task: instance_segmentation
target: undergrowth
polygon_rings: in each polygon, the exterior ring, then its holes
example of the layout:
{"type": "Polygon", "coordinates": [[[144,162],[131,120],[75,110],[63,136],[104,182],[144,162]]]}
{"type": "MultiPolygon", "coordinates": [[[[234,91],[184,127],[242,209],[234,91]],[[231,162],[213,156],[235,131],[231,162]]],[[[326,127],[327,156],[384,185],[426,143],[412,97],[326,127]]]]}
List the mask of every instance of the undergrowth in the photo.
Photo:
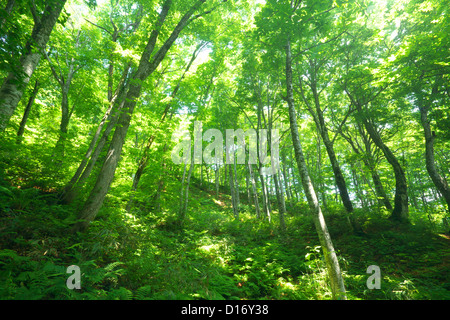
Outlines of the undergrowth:
{"type": "MultiPolygon", "coordinates": [[[[158,212],[137,207],[130,214],[119,206],[112,206],[115,198],[111,198],[85,234],[70,235],[67,231],[75,220],[75,208],[59,204],[57,194],[31,188],[23,190],[2,184],[0,191],[0,299],[215,299],[330,299],[331,295],[324,263],[313,223],[304,210],[291,210],[286,218],[287,230],[283,234],[279,229],[275,210],[270,224],[267,220],[257,220],[249,206],[242,206],[239,222],[233,219],[229,206],[223,205],[230,200],[223,194],[218,202],[211,194],[192,185],[188,218],[181,228],[176,222],[176,209],[158,212]],[[69,265],[78,265],[81,271],[81,289],[68,289],[66,282],[70,275],[66,272],[69,265]]],[[[326,215],[333,241],[339,257],[349,299],[449,299],[449,239],[427,228],[416,225],[400,227],[390,222],[378,213],[355,213],[356,217],[364,232],[360,235],[349,234],[343,215],[336,211],[326,215]],[[369,276],[366,272],[368,265],[378,265],[381,270],[381,289],[368,290],[366,283],[369,276]]],[[[176,208],[176,200],[165,199],[168,208],[176,208]]]]}

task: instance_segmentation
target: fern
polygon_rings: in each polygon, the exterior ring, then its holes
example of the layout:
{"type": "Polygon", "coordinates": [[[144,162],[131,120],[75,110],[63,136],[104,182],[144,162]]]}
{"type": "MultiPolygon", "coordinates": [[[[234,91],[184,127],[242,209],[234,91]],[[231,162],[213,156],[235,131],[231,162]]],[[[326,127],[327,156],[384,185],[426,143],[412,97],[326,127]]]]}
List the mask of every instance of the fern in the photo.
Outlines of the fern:
{"type": "Polygon", "coordinates": [[[122,287],[113,290],[107,294],[107,299],[114,300],[132,300],[133,298],[133,293],[129,290],[123,287],[122,287]]]}
{"type": "Polygon", "coordinates": [[[141,287],[136,290],[135,297],[136,300],[151,300],[151,297],[154,295],[152,286],[148,285],[141,287]]]}

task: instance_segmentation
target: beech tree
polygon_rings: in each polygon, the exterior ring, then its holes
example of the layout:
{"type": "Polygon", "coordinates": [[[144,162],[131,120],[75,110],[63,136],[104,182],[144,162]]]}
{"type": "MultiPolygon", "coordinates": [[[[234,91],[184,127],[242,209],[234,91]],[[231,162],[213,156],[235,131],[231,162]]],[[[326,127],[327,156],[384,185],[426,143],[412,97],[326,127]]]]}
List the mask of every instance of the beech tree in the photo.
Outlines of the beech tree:
{"type": "MultiPolygon", "coordinates": [[[[42,14],[38,14],[33,6],[31,6],[34,22],[33,30],[23,50],[20,54],[20,58],[14,66],[10,66],[10,71],[4,80],[0,89],[0,101],[1,105],[0,112],[0,131],[4,131],[22,96],[27,85],[41,58],[41,50],[45,49],[48,41],[56,23],[64,7],[66,0],[51,0],[43,2],[44,6],[42,14]]],[[[12,7],[11,3],[6,7],[6,11],[11,11],[12,7]]]]}

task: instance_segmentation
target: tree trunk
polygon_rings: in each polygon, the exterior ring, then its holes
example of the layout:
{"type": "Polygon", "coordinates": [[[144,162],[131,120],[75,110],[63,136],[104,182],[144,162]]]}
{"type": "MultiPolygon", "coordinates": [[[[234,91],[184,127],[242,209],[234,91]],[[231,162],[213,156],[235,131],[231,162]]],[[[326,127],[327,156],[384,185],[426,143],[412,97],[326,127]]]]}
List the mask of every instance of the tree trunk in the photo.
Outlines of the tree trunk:
{"type": "Polygon", "coordinates": [[[20,142],[25,130],[25,128],[30,112],[38,91],[39,90],[39,86],[40,84],[38,80],[36,80],[34,88],[30,96],[21,121],[17,134],[18,137],[17,142],[20,142]]]}
{"type": "Polygon", "coordinates": [[[247,173],[245,177],[246,186],[247,196],[247,202],[249,206],[251,206],[251,202],[252,196],[250,186],[250,182],[248,170],[247,169],[247,173]]]}
{"type": "Polygon", "coordinates": [[[65,143],[67,136],[71,113],[69,110],[69,101],[68,96],[70,84],[68,84],[63,86],[62,92],[61,111],[61,119],[60,124],[59,137],[56,144],[54,148],[53,157],[62,161],[65,151],[65,143]]]}
{"type": "Polygon", "coordinates": [[[395,156],[387,145],[385,145],[380,136],[368,119],[364,119],[363,122],[366,129],[369,134],[374,142],[382,151],[387,160],[391,165],[393,169],[395,177],[396,184],[396,188],[394,200],[394,209],[390,217],[392,220],[397,221],[403,223],[408,223],[409,221],[408,195],[407,192],[407,182],[405,174],[400,164],[395,156]]]}
{"type": "Polygon", "coordinates": [[[234,179],[235,192],[236,200],[236,207],[239,214],[240,208],[240,190],[238,178],[237,174],[236,161],[237,163],[237,158],[235,155],[234,160],[234,167],[233,165],[234,179]]]}
{"type": "Polygon", "coordinates": [[[361,204],[361,208],[366,208],[367,206],[364,195],[362,193],[359,182],[358,183],[358,178],[356,170],[352,167],[351,170],[353,180],[353,184],[354,184],[357,197],[359,200],[361,204]]]}
{"type": "Polygon", "coordinates": [[[289,109],[289,116],[291,133],[297,165],[299,170],[304,190],[313,218],[323,252],[331,285],[332,295],[334,299],[346,299],[345,287],[341,273],[339,263],[327,228],[326,223],[308,172],[301,145],[299,135],[295,110],[293,93],[292,78],[291,48],[289,36],[288,37],[286,47],[286,81],[287,91],[286,98],[289,109]]]}
{"type": "MultiPolygon", "coordinates": [[[[435,134],[431,129],[430,120],[428,120],[428,112],[431,107],[430,102],[427,103],[424,99],[421,94],[419,94],[418,101],[421,119],[421,123],[424,130],[425,144],[425,152],[426,168],[429,175],[434,184],[441,194],[445,200],[447,204],[448,210],[450,213],[450,189],[448,183],[444,177],[440,175],[437,169],[434,154],[434,146],[435,134]]],[[[438,81],[437,79],[432,92],[432,96],[437,93],[437,85],[438,81]]]]}
{"type": "Polygon", "coordinates": [[[286,155],[282,154],[282,172],[283,180],[285,187],[287,197],[289,205],[289,208],[292,209],[293,207],[293,197],[291,188],[289,180],[287,179],[286,168],[286,161],[285,156],[286,155]]]}
{"type": "Polygon", "coordinates": [[[250,178],[254,199],[254,201],[256,213],[257,218],[259,219],[261,214],[260,213],[260,209],[258,195],[257,190],[256,183],[253,170],[252,168],[252,164],[249,163],[248,165],[250,178]]]}
{"type": "Polygon", "coordinates": [[[180,207],[178,219],[178,226],[182,226],[185,220],[187,211],[189,192],[190,181],[194,165],[194,157],[193,152],[190,161],[188,174],[186,179],[185,179],[187,163],[185,164],[184,169],[180,199],[180,207]]]}
{"type": "Polygon", "coordinates": [[[286,210],[284,198],[284,193],[282,189],[282,186],[278,179],[278,174],[276,174],[272,177],[274,178],[275,189],[277,197],[278,207],[279,210],[280,228],[283,232],[286,230],[286,226],[285,219],[286,210]]]}
{"type": "Polygon", "coordinates": [[[235,187],[233,175],[233,169],[231,168],[232,164],[228,164],[229,168],[228,169],[229,177],[229,181],[231,198],[233,213],[234,217],[236,220],[239,219],[239,211],[236,196],[236,192],[237,192],[235,187]]]}
{"type": "MultiPolygon", "coordinates": [[[[183,175],[182,174],[181,185],[180,197],[179,206],[179,212],[178,217],[181,217],[184,204],[184,191],[186,175],[187,167],[188,163],[187,160],[184,164],[183,175]]],[[[180,219],[179,220],[180,222],[180,219]]]]}
{"type": "Polygon", "coordinates": [[[67,0],[55,0],[46,6],[40,21],[35,23],[32,33],[19,60],[19,65],[15,66],[16,72],[10,72],[4,81],[0,89],[0,132],[4,131],[20,100],[33,73],[39,62],[41,55],[40,51],[44,50],[56,22],[67,0]]]}
{"type": "Polygon", "coordinates": [[[216,163],[215,170],[214,169],[215,175],[215,186],[216,196],[218,199],[219,193],[219,165],[220,164],[216,163]]]}
{"type": "Polygon", "coordinates": [[[391,210],[393,209],[389,199],[384,188],[379,175],[373,162],[373,157],[370,155],[368,155],[370,158],[367,163],[368,168],[369,168],[376,193],[379,203],[385,206],[387,210],[391,210]]]}
{"type": "Polygon", "coordinates": [[[259,175],[261,185],[262,195],[263,206],[264,216],[265,214],[264,218],[267,218],[270,223],[271,221],[271,217],[268,197],[267,190],[263,175],[261,173],[257,174],[259,175]]]}

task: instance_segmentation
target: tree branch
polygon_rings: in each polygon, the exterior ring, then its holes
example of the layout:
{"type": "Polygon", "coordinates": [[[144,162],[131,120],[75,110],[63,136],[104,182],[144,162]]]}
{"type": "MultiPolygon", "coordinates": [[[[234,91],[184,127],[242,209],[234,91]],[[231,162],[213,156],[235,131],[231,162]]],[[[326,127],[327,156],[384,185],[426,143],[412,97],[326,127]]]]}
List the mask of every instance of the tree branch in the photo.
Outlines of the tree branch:
{"type": "Polygon", "coordinates": [[[107,32],[108,34],[113,35],[113,33],[109,30],[104,27],[98,25],[85,18],[84,18],[87,22],[95,26],[96,27],[101,29],[107,32]]]}
{"type": "Polygon", "coordinates": [[[42,52],[44,56],[48,62],[49,65],[52,73],[56,81],[57,81],[62,87],[64,82],[62,78],[59,77],[57,73],[55,68],[54,67],[54,66],[50,59],[46,50],[42,50],[42,52]]]}

